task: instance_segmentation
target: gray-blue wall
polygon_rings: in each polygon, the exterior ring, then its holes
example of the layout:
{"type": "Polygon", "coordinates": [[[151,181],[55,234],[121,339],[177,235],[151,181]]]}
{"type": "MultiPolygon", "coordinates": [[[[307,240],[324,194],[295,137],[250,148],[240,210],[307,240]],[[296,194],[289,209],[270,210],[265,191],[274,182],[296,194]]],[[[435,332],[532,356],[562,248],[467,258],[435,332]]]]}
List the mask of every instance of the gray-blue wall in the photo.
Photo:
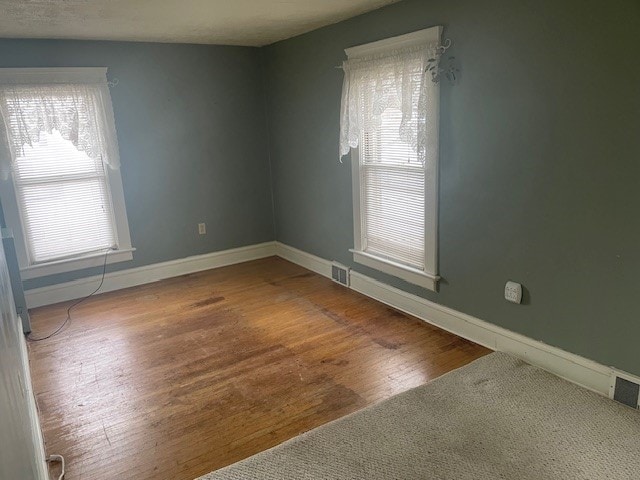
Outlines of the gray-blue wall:
{"type": "MultiPolygon", "coordinates": [[[[112,92],[123,165],[122,172],[133,243],[138,248],[134,261],[108,267],[127,268],[274,239],[328,259],[335,259],[377,279],[509,329],[609,365],[640,374],[636,343],[640,335],[637,272],[640,268],[640,63],[640,3],[636,0],[518,0],[407,0],[391,6],[261,49],[201,46],[61,41],[0,41],[0,66],[107,66],[120,83],[112,92]],[[450,53],[459,60],[462,76],[458,86],[441,85],[439,258],[442,281],[439,293],[432,293],[353,263],[348,251],[353,245],[351,166],[336,162],[342,73],[334,67],[344,59],[344,48],[440,24],[454,43],[450,53]],[[506,303],[501,296],[507,278],[525,284],[525,303],[519,306],[506,303]],[[207,221],[209,235],[198,237],[195,223],[207,221]],[[275,205],[275,236],[271,206],[271,187],[275,205]]],[[[28,288],[83,276],[90,272],[77,273],[27,282],[28,288]]]]}
{"type": "Polygon", "coordinates": [[[406,0],[392,6],[264,48],[277,240],[328,259],[335,259],[373,277],[439,303],[600,362],[640,374],[640,358],[637,345],[640,338],[640,215],[640,3],[636,0],[406,0]],[[344,48],[432,26],[441,24],[454,45],[449,52],[459,60],[462,77],[458,86],[441,85],[439,258],[442,280],[439,294],[426,291],[353,263],[349,250],[353,245],[352,197],[350,165],[336,162],[342,72],[333,67],[342,63],[344,48]],[[506,279],[522,282],[527,289],[524,306],[509,304],[502,298],[506,279]]]}
{"type": "MultiPolygon", "coordinates": [[[[260,49],[237,47],[76,41],[0,40],[0,67],[107,66],[109,78],[120,81],[111,91],[121,156],[125,198],[133,245],[137,248],[133,261],[109,265],[109,271],[139,266],[268,241],[274,238],[260,49]],[[198,222],[207,222],[207,236],[197,235],[198,222]]],[[[96,273],[98,269],[25,281],[26,289],[61,282],[96,273]]]]}

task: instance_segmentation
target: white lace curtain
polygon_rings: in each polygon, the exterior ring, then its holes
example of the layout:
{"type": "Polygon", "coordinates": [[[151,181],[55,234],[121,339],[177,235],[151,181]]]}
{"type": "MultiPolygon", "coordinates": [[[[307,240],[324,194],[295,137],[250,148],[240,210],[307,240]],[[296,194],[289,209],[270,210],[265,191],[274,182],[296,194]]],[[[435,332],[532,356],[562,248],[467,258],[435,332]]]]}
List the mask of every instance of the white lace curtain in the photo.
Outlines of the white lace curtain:
{"type": "Polygon", "coordinates": [[[112,169],[120,168],[119,155],[109,89],[105,76],[103,81],[92,83],[56,83],[18,84],[16,80],[11,83],[0,83],[0,120],[4,128],[0,128],[0,143],[4,144],[0,156],[0,175],[5,179],[9,176],[16,158],[21,156],[26,145],[31,146],[39,141],[41,132],[51,133],[54,129],[91,158],[99,158],[112,169]]]}
{"type": "Polygon", "coordinates": [[[428,121],[428,102],[432,101],[431,94],[433,83],[429,67],[438,54],[436,42],[350,59],[343,63],[344,77],[341,106],[340,135],[339,154],[341,158],[349,152],[350,148],[357,148],[363,131],[375,128],[375,124],[379,124],[380,116],[388,108],[400,109],[402,117],[398,133],[399,140],[410,145],[415,151],[419,160],[424,162],[427,148],[428,129],[432,128],[428,121]]]}

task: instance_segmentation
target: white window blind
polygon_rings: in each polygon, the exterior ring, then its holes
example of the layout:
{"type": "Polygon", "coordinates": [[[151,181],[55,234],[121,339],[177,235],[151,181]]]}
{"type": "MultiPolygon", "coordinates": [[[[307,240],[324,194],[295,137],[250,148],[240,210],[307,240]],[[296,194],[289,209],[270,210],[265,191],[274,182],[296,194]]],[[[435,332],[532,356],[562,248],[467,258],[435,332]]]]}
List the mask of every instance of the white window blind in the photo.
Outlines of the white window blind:
{"type": "MultiPolygon", "coordinates": [[[[360,179],[362,202],[362,227],[364,251],[402,263],[421,270],[425,268],[425,163],[419,159],[416,147],[400,138],[403,114],[399,107],[388,107],[380,114],[376,114],[376,82],[369,81],[362,86],[362,110],[364,114],[360,161],[360,179]]],[[[410,131],[415,131],[420,117],[418,110],[421,88],[414,88],[411,92],[411,113],[408,126],[410,131]]],[[[419,86],[423,75],[422,67],[423,62],[417,58],[406,69],[410,81],[419,86]]]]}
{"type": "MultiPolygon", "coordinates": [[[[64,139],[56,129],[51,133],[41,133],[38,142],[24,146],[21,153],[16,156],[14,167],[14,183],[31,263],[37,263],[51,261],[116,247],[115,224],[108,183],[104,165],[100,158],[91,158],[68,140],[64,139]]],[[[64,108],[64,98],[60,98],[58,108],[64,108]]]]}

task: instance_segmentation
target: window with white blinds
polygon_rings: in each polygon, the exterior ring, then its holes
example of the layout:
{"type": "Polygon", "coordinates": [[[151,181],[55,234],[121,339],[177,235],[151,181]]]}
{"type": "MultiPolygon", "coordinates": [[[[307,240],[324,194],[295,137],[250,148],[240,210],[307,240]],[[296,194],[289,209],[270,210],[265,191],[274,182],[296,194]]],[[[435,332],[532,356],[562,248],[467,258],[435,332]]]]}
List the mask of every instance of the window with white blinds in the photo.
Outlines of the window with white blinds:
{"type": "Polygon", "coordinates": [[[56,129],[51,134],[41,133],[39,142],[24,147],[21,155],[17,156],[14,167],[14,182],[31,263],[52,261],[116,247],[115,225],[108,181],[103,162],[98,158],[89,158],[85,152],[80,151],[69,141],[64,139],[56,129]]]}
{"type": "Polygon", "coordinates": [[[347,49],[348,60],[344,63],[345,77],[342,101],[340,154],[344,154],[351,148],[358,148],[352,153],[354,200],[354,260],[416,284],[435,290],[438,281],[436,259],[438,120],[438,85],[432,82],[428,70],[430,59],[436,56],[441,28],[436,27],[407,35],[347,49]]]}
{"type": "Polygon", "coordinates": [[[362,141],[360,160],[360,183],[362,202],[361,219],[364,251],[402,263],[421,270],[425,268],[425,170],[424,163],[418,160],[415,148],[398,140],[398,133],[403,113],[397,108],[388,108],[380,116],[378,125],[369,130],[366,124],[362,141]]]}
{"type": "Polygon", "coordinates": [[[110,94],[105,68],[42,68],[12,69],[0,69],[0,195],[7,225],[13,231],[22,278],[27,279],[97,266],[109,263],[131,260],[133,256],[120,173],[120,159],[110,94]]]}

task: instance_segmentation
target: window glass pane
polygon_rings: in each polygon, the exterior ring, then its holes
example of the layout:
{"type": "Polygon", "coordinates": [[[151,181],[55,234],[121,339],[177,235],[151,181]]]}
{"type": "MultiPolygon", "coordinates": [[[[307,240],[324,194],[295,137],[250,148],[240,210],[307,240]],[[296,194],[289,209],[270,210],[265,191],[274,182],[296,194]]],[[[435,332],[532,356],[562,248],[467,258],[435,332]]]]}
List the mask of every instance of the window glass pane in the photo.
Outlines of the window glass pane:
{"type": "Polygon", "coordinates": [[[25,146],[23,155],[17,159],[14,176],[17,194],[20,206],[23,225],[32,263],[48,261],[100,250],[115,246],[115,236],[109,189],[104,168],[99,159],[92,159],[78,149],[69,141],[62,138],[55,130],[52,134],[42,133],[39,142],[31,146],[25,146]]]}
{"type": "Polygon", "coordinates": [[[63,139],[58,131],[54,130],[51,134],[42,131],[39,142],[32,145],[24,145],[23,154],[16,159],[15,170],[15,178],[17,182],[32,180],[47,177],[62,177],[68,175],[81,174],[102,175],[104,170],[100,159],[91,159],[85,153],[78,150],[70,141],[63,139]]]}

